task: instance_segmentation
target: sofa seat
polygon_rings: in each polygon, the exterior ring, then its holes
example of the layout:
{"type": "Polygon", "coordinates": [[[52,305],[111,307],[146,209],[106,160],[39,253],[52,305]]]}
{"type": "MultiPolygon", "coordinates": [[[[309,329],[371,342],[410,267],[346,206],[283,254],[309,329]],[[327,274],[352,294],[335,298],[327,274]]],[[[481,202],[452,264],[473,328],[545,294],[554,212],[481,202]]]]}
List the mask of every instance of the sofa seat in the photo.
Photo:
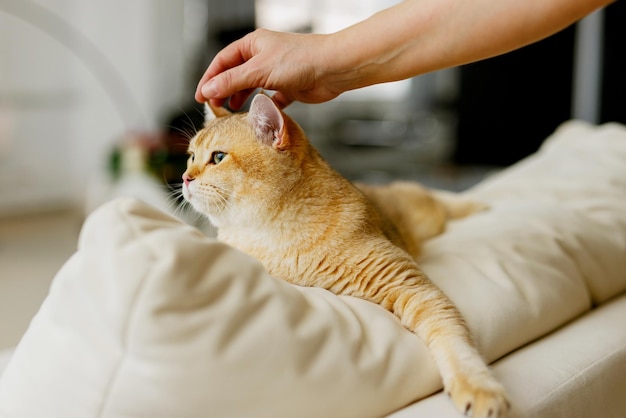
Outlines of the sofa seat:
{"type": "MultiPolygon", "coordinates": [[[[494,373],[508,390],[516,416],[532,418],[538,417],[553,418],[618,418],[626,416],[626,327],[624,323],[626,316],[626,295],[622,295],[574,320],[561,328],[511,353],[493,364],[494,373]]],[[[388,415],[389,418],[457,418],[461,416],[444,394],[440,392],[388,415]]]]}
{"type": "MultiPolygon", "coordinates": [[[[359,299],[332,294],[322,289],[294,286],[269,276],[258,262],[168,215],[134,199],[118,199],[98,209],[85,222],[76,251],[55,277],[48,296],[0,376],[0,418],[258,417],[435,417],[461,416],[440,392],[442,381],[424,344],[381,307],[359,299]]],[[[614,124],[597,127],[571,121],[558,128],[537,153],[467,191],[467,195],[488,203],[491,210],[450,223],[448,231],[425,244],[421,265],[430,278],[454,301],[467,321],[480,350],[510,394],[514,410],[521,417],[623,417],[626,376],[624,369],[626,282],[626,127],[614,124]]]]}

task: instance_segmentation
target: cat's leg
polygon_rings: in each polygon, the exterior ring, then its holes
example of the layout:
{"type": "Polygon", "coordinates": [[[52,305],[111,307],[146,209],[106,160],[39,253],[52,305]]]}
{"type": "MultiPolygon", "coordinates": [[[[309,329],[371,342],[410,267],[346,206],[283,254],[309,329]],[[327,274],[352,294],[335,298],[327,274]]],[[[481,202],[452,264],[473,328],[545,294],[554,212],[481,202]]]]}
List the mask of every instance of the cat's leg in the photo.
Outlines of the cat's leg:
{"type": "Polygon", "coordinates": [[[354,271],[352,278],[343,277],[328,289],[337,293],[349,294],[377,303],[397,316],[403,325],[423,340],[431,352],[443,379],[444,389],[454,403],[463,413],[476,418],[495,418],[505,416],[510,408],[505,391],[491,374],[486,364],[479,354],[473,343],[466,323],[450,299],[433,283],[425,275],[413,261],[390,244],[372,239],[375,245],[370,254],[359,261],[355,258],[354,267],[363,266],[362,270],[354,271]]]}
{"type": "Polygon", "coordinates": [[[399,318],[403,325],[423,339],[433,356],[442,376],[445,391],[460,411],[474,418],[493,418],[506,416],[510,407],[506,394],[502,386],[497,382],[474,346],[465,322],[456,308],[443,292],[419,271],[417,280],[409,279],[418,282],[407,289],[404,285],[398,287],[389,301],[394,300],[389,309],[399,318]]]}

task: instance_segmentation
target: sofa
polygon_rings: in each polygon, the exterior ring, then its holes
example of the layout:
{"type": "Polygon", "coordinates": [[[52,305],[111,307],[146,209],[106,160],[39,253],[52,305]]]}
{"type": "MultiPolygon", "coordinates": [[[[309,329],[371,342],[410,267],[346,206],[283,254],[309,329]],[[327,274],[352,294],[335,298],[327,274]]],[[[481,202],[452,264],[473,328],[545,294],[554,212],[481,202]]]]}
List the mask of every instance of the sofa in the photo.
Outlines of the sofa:
{"type": "MultiPolygon", "coordinates": [[[[441,379],[424,344],[386,311],[372,303],[314,288],[302,288],[270,277],[258,262],[173,217],[138,200],[122,197],[100,207],[85,221],[76,252],[55,276],[47,297],[16,349],[0,354],[0,417],[4,418],[363,417],[413,418],[418,417],[456,418],[462,416],[441,391],[441,379]]],[[[572,120],[563,124],[533,155],[479,183],[464,194],[489,204],[490,210],[450,223],[445,233],[427,242],[420,263],[424,271],[455,303],[467,321],[479,349],[509,393],[514,417],[626,417],[626,128],[617,124],[594,126],[572,120]]]]}

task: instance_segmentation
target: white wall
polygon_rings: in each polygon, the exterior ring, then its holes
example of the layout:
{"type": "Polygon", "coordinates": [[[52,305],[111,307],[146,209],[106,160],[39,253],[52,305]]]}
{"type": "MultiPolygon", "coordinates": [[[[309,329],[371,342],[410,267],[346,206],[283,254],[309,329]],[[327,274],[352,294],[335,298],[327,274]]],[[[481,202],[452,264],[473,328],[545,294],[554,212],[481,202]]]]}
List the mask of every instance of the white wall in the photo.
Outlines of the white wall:
{"type": "Polygon", "coordinates": [[[80,203],[91,180],[101,168],[112,145],[125,132],[155,130],[163,114],[179,108],[182,98],[194,95],[185,84],[184,78],[187,74],[184,41],[184,0],[38,0],[0,0],[0,213],[39,209],[42,205],[55,206],[80,203]]]}

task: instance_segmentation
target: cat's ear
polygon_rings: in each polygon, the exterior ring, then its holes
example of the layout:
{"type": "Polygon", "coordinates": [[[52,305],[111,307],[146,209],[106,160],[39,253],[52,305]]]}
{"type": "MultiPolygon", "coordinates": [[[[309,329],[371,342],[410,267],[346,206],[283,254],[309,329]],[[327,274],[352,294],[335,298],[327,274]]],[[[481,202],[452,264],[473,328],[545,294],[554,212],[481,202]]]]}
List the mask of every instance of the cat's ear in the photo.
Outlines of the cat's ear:
{"type": "Polygon", "coordinates": [[[222,107],[214,107],[207,102],[204,102],[204,120],[205,126],[210,122],[216,118],[225,116],[231,114],[228,110],[222,107]]]}
{"type": "Polygon", "coordinates": [[[279,150],[285,149],[287,145],[287,139],[284,116],[281,111],[271,98],[264,94],[258,94],[253,98],[248,115],[248,121],[254,128],[258,138],[263,142],[279,150]]]}

